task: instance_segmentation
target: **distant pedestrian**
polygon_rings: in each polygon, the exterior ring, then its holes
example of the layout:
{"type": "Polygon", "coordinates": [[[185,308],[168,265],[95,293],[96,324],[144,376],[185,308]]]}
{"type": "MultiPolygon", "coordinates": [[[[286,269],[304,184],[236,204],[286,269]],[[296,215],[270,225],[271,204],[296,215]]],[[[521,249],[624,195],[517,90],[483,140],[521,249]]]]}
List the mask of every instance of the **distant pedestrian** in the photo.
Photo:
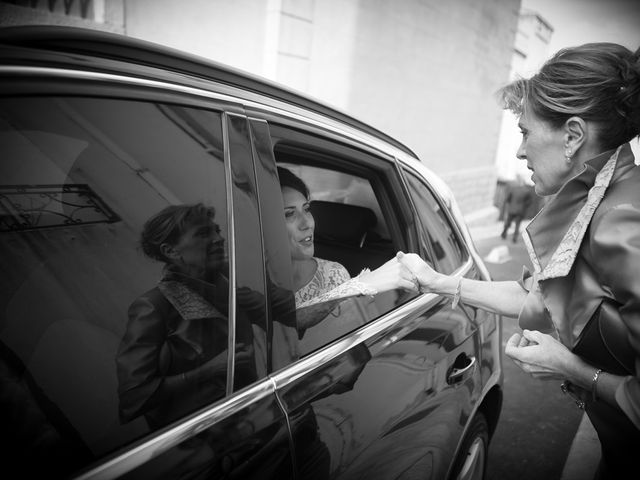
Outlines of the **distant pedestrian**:
{"type": "Polygon", "coordinates": [[[539,73],[528,79],[517,79],[500,91],[504,106],[518,115],[523,139],[516,156],[528,163],[537,194],[550,198],[527,227],[523,237],[535,272],[525,272],[519,281],[481,281],[439,273],[417,255],[398,253],[399,260],[414,271],[422,291],[451,296],[454,303],[461,302],[509,317],[517,317],[523,332],[511,335],[504,351],[521,368],[535,377],[564,380],[561,390],[573,396],[578,406],[586,411],[598,435],[602,454],[596,479],[638,478],[638,456],[640,452],[640,167],[636,166],[629,142],[640,135],[640,49],[634,53],[619,44],[595,43],[561,50],[543,65],[539,73]]]}
{"type": "Polygon", "coordinates": [[[522,175],[518,175],[515,183],[509,185],[505,199],[505,210],[506,214],[501,238],[505,239],[512,222],[515,224],[512,240],[515,244],[519,235],[520,225],[530,207],[535,201],[533,188],[526,184],[522,175]]]}

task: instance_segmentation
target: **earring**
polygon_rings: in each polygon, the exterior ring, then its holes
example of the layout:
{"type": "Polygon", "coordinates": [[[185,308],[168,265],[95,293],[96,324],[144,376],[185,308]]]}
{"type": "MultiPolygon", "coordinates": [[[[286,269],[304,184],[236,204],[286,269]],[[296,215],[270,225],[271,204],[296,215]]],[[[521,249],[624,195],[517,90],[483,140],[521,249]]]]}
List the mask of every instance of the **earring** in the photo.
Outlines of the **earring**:
{"type": "Polygon", "coordinates": [[[567,163],[571,162],[572,152],[572,151],[570,148],[565,151],[565,158],[567,163]]]}

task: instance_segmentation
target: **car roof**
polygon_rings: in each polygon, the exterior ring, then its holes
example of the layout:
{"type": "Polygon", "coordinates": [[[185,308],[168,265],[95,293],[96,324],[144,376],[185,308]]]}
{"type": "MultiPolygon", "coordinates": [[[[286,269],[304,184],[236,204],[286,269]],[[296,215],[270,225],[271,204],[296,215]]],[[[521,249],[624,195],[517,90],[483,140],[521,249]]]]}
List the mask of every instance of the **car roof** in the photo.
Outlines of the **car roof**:
{"type": "MultiPolygon", "coordinates": [[[[394,138],[360,120],[321,101],[277,83],[241,70],[189,53],[147,41],[109,32],[75,27],[42,25],[0,27],[0,47],[16,47],[29,50],[22,59],[20,53],[11,55],[13,63],[38,60],[38,53],[57,53],[56,63],[91,69],[92,65],[81,61],[77,56],[86,56],[99,59],[119,61],[142,66],[156,68],[171,72],[195,77],[237,88],[314,112],[362,131],[392,145],[417,160],[417,155],[408,147],[394,138]]],[[[47,61],[43,55],[40,60],[47,61]]]]}

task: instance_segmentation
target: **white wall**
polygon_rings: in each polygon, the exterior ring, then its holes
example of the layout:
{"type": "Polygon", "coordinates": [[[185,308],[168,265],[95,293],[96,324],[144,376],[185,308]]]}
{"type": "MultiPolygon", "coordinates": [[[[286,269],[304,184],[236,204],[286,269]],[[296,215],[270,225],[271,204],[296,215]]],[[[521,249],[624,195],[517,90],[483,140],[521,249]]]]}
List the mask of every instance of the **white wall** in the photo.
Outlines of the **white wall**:
{"type": "Polygon", "coordinates": [[[507,81],[521,0],[128,0],[104,0],[105,13],[119,5],[122,12],[122,27],[127,35],[178,48],[282,83],[335,106],[394,136],[415,151],[426,164],[449,183],[464,212],[491,205],[496,176],[495,157],[502,114],[492,94],[507,81]]]}
{"type": "Polygon", "coordinates": [[[135,0],[126,2],[126,35],[166,45],[252,72],[261,74],[264,61],[264,43],[267,13],[267,0],[135,0]]]}

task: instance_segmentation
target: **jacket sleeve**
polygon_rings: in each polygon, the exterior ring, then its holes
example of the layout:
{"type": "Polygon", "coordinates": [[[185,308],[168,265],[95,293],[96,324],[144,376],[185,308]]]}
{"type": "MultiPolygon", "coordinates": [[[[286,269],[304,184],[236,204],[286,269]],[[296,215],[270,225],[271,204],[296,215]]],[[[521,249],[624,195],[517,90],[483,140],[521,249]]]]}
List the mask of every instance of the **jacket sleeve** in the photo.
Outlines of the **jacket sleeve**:
{"type": "MultiPolygon", "coordinates": [[[[158,407],[171,410],[171,414],[184,414],[187,407],[195,408],[207,401],[213,401],[225,395],[227,360],[228,353],[226,349],[207,359],[204,363],[176,372],[175,364],[179,363],[175,349],[171,347],[172,335],[168,330],[169,317],[176,311],[158,290],[154,289],[134,301],[128,309],[129,318],[124,336],[120,343],[116,360],[119,401],[119,412],[121,423],[125,423],[158,407]],[[168,362],[174,365],[169,367],[168,362]]],[[[250,368],[246,366],[250,361],[241,360],[236,365],[236,370],[246,374],[250,368]]],[[[252,356],[253,352],[247,349],[247,355],[252,356]]]]}
{"type": "Polygon", "coordinates": [[[554,329],[550,314],[544,303],[538,282],[536,273],[531,272],[524,266],[521,277],[518,281],[519,285],[527,292],[527,295],[518,316],[518,323],[521,329],[537,330],[544,333],[553,334],[554,329]]]}
{"type": "Polygon", "coordinates": [[[119,386],[118,390],[120,402],[119,410],[121,422],[125,423],[140,415],[148,408],[147,403],[158,389],[162,380],[162,376],[159,370],[159,363],[160,351],[166,338],[165,324],[160,313],[151,298],[143,296],[133,302],[129,309],[129,319],[126,331],[120,345],[116,359],[119,386]]]}
{"type": "Polygon", "coordinates": [[[628,332],[628,339],[635,353],[635,376],[627,376],[616,392],[616,399],[620,407],[639,429],[640,427],[640,209],[637,205],[623,204],[614,207],[599,216],[597,222],[591,224],[591,249],[596,269],[600,274],[600,280],[604,289],[610,291],[615,299],[621,303],[619,312],[628,332]]]}

